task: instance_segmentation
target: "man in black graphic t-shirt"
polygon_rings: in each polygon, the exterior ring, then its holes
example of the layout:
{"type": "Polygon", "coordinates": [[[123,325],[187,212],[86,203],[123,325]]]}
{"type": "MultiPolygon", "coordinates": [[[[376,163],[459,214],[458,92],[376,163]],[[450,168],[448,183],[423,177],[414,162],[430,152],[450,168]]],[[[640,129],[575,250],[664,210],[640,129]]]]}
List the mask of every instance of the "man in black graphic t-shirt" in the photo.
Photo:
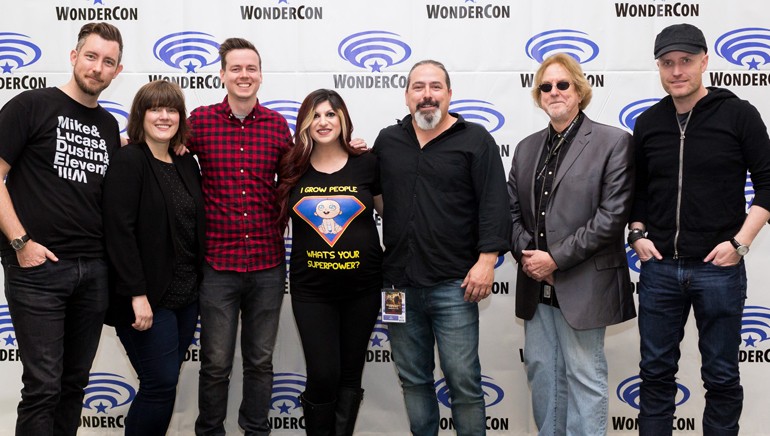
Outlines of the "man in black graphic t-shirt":
{"type": "Polygon", "coordinates": [[[0,112],[0,178],[8,178],[0,187],[0,229],[6,238],[0,238],[0,252],[5,273],[5,292],[16,333],[23,366],[23,386],[16,426],[16,435],[76,435],[85,388],[101,334],[101,327],[107,307],[107,273],[102,238],[101,190],[110,155],[120,144],[117,121],[97,103],[99,95],[121,71],[122,38],[118,29],[108,23],[88,23],[81,28],[76,47],[70,54],[73,71],[72,79],[61,87],[27,91],[10,100],[0,112]]]}

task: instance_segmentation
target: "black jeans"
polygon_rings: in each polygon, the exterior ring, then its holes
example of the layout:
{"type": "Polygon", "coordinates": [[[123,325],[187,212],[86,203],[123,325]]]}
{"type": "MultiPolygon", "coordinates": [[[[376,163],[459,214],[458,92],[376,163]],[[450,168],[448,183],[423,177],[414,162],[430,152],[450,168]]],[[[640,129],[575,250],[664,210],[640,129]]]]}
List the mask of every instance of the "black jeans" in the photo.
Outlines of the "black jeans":
{"type": "Polygon", "coordinates": [[[31,268],[20,268],[14,257],[4,257],[5,292],[16,334],[23,367],[21,399],[17,411],[16,435],[76,435],[83,403],[84,390],[89,380],[89,372],[97,349],[108,304],[107,267],[104,259],[61,259],[57,262],[49,261],[31,268]]]}
{"type": "Polygon", "coordinates": [[[307,381],[304,398],[313,403],[322,404],[334,401],[339,387],[360,388],[368,343],[379,312],[381,298],[379,292],[365,292],[352,298],[339,301],[305,302],[292,299],[292,307],[303,347],[306,363],[307,381]]]}

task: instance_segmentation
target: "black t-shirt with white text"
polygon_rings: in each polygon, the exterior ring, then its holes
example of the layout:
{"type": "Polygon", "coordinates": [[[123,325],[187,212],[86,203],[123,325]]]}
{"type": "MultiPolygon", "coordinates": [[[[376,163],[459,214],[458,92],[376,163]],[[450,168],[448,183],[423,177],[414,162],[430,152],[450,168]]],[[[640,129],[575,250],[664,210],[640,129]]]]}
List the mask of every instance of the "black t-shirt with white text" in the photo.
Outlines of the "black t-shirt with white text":
{"type": "MultiPolygon", "coordinates": [[[[120,145],[118,122],[110,113],[101,107],[91,108],[81,105],[56,87],[23,92],[9,101],[0,111],[0,157],[11,166],[6,183],[16,214],[30,237],[50,250],[59,258],[100,257],[104,254],[101,204],[103,179],[112,154],[120,145]]],[[[0,238],[0,248],[4,255],[13,253],[6,238],[0,238]]]]}
{"type": "Polygon", "coordinates": [[[311,165],[292,191],[289,200],[291,208],[292,230],[290,275],[292,297],[305,301],[336,300],[360,292],[380,290],[382,283],[381,271],[382,251],[373,215],[373,196],[380,195],[379,177],[376,156],[367,152],[359,156],[350,156],[345,166],[337,172],[330,174],[318,172],[311,165]]]}

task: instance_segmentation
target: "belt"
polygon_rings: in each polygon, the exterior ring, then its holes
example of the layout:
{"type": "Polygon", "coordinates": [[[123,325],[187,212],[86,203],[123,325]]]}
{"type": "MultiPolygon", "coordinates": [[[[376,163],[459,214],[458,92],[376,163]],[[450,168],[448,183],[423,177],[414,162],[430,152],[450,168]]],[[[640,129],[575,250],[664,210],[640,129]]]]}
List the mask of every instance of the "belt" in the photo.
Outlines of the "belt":
{"type": "Polygon", "coordinates": [[[546,283],[542,282],[540,288],[539,303],[548,305],[556,308],[560,308],[557,298],[554,287],[546,283]]]}

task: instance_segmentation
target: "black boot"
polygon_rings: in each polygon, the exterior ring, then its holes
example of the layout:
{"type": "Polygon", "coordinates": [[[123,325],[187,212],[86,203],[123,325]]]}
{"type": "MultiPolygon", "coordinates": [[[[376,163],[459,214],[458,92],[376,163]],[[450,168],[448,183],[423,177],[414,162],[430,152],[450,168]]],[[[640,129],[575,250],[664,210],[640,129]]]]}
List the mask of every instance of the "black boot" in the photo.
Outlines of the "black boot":
{"type": "Polygon", "coordinates": [[[359,409],[363,396],[364,390],[359,388],[358,389],[350,388],[339,388],[336,409],[335,436],[352,436],[354,430],[359,409]]]}
{"type": "Polygon", "coordinates": [[[303,408],[303,413],[305,420],[305,428],[307,436],[333,436],[334,432],[335,418],[335,409],[336,403],[334,402],[319,404],[315,404],[307,401],[303,393],[298,397],[303,408]]]}

